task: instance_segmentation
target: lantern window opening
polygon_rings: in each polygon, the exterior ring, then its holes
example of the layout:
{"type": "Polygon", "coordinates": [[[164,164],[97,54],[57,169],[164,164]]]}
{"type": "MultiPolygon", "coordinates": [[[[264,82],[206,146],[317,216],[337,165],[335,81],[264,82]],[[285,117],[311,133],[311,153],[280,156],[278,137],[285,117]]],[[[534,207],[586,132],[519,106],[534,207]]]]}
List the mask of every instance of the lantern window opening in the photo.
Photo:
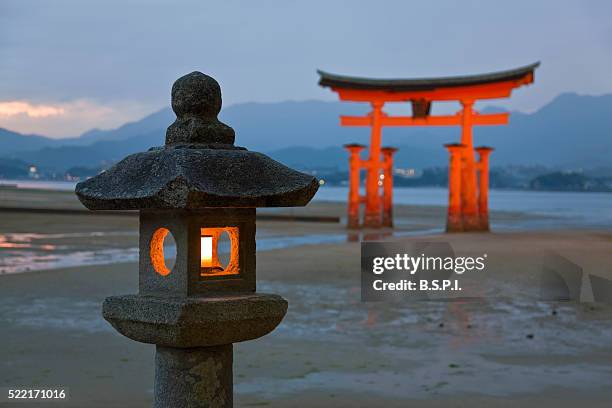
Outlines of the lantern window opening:
{"type": "Polygon", "coordinates": [[[157,273],[162,276],[166,276],[170,274],[174,266],[174,261],[176,258],[176,251],[175,240],[173,235],[168,228],[162,227],[155,230],[150,241],[150,258],[152,266],[157,273]],[[172,248],[173,250],[173,256],[167,256],[166,251],[172,248]],[[173,260],[170,262],[166,261],[168,260],[173,260]]]}
{"type": "Polygon", "coordinates": [[[239,227],[204,227],[200,229],[200,276],[204,278],[234,275],[240,275],[240,252],[239,227]],[[229,249],[229,258],[224,266],[219,255],[221,250],[229,249]],[[223,241],[224,234],[229,238],[229,248],[220,248],[219,243],[223,241]]]}

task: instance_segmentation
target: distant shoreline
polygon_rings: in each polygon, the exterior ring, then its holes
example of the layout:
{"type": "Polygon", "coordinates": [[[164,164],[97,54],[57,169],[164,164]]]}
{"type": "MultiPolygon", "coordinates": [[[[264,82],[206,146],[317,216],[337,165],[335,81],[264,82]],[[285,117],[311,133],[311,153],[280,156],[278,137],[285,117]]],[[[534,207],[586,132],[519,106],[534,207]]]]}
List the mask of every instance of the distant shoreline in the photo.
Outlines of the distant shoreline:
{"type": "MultiPolygon", "coordinates": [[[[58,180],[4,179],[0,179],[0,189],[12,188],[49,191],[73,191],[78,182],[58,180]]],[[[544,188],[540,189],[528,188],[500,188],[490,187],[491,191],[528,192],[540,193],[544,192],[549,193],[612,193],[612,189],[594,189],[590,190],[578,189],[554,189],[544,188]]],[[[424,185],[422,186],[395,186],[394,190],[441,189],[446,189],[446,187],[435,185],[424,185]]],[[[347,188],[345,185],[327,184],[321,189],[332,188],[347,188]]],[[[338,200],[338,202],[343,202],[347,200],[338,200]]]]}

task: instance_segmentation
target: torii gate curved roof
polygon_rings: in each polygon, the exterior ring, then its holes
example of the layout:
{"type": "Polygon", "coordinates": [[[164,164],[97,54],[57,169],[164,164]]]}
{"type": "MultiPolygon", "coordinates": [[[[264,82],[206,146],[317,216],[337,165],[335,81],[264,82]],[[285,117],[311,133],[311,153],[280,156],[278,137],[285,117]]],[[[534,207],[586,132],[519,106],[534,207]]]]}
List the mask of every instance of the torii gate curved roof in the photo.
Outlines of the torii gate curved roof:
{"type": "Polygon", "coordinates": [[[319,85],[323,87],[328,87],[334,89],[347,89],[394,92],[426,91],[430,91],[442,88],[466,87],[505,82],[513,82],[517,85],[527,84],[533,82],[534,70],[540,65],[540,61],[529,65],[513,69],[483,74],[460,76],[429,78],[395,79],[387,79],[356,77],[340,75],[317,70],[320,77],[319,85]]]}

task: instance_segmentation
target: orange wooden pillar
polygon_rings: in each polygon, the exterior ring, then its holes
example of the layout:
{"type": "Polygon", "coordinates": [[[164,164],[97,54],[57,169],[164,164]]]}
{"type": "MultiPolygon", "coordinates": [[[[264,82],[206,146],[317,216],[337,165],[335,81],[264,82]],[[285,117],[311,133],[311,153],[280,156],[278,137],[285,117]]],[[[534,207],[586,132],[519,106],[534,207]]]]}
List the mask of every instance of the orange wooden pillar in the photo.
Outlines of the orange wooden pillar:
{"type": "Polygon", "coordinates": [[[393,227],[393,198],[392,200],[393,192],[393,155],[398,149],[391,147],[382,148],[384,170],[383,175],[383,202],[382,225],[384,227],[393,227]]]}
{"type": "Polygon", "coordinates": [[[373,101],[371,103],[373,109],[371,113],[371,132],[370,153],[367,165],[366,194],[366,200],[364,220],[364,226],[367,228],[379,228],[382,223],[381,219],[379,185],[381,166],[381,146],[382,124],[383,113],[382,108],[385,102],[373,101]]]}
{"type": "Polygon", "coordinates": [[[348,144],[343,146],[349,151],[349,186],[347,212],[347,228],[360,228],[359,213],[361,199],[359,191],[360,187],[360,171],[362,166],[362,162],[360,156],[361,151],[366,147],[359,144],[348,144]]]}
{"type": "Polygon", "coordinates": [[[474,114],[473,107],[474,100],[461,100],[463,108],[461,113],[462,121],[462,131],[461,144],[465,147],[462,152],[463,166],[462,164],[461,187],[461,201],[462,207],[463,229],[465,231],[479,230],[480,226],[478,213],[477,190],[477,180],[475,154],[474,155],[472,130],[474,114]]]}
{"type": "Polygon", "coordinates": [[[489,155],[494,149],[490,147],[482,146],[475,148],[479,155],[479,162],[478,166],[479,172],[479,189],[478,202],[480,226],[480,230],[485,231],[490,231],[489,223],[488,200],[489,178],[489,155]]]}
{"type": "Polygon", "coordinates": [[[463,231],[462,206],[462,165],[465,146],[461,144],[446,144],[445,146],[449,152],[449,170],[448,183],[449,195],[447,219],[446,232],[458,232],[463,231]]]}

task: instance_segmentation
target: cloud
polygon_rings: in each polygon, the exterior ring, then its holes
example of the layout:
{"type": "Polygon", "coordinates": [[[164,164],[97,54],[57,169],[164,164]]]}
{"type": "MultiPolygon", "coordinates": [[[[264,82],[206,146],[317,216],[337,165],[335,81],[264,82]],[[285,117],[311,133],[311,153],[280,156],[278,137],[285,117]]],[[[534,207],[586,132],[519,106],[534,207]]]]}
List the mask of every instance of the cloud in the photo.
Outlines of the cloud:
{"type": "Polygon", "coordinates": [[[0,101],[0,127],[26,134],[38,134],[55,138],[74,137],[94,128],[103,129],[115,128],[129,121],[137,120],[161,107],[136,101],[120,101],[101,103],[94,100],[82,98],[66,102],[55,102],[40,104],[36,104],[29,101],[0,101]]]}
{"type": "Polygon", "coordinates": [[[35,105],[27,102],[19,101],[11,101],[7,102],[0,102],[0,116],[8,116],[25,115],[32,118],[35,118],[61,115],[65,113],[64,108],[50,105],[35,105]]]}

